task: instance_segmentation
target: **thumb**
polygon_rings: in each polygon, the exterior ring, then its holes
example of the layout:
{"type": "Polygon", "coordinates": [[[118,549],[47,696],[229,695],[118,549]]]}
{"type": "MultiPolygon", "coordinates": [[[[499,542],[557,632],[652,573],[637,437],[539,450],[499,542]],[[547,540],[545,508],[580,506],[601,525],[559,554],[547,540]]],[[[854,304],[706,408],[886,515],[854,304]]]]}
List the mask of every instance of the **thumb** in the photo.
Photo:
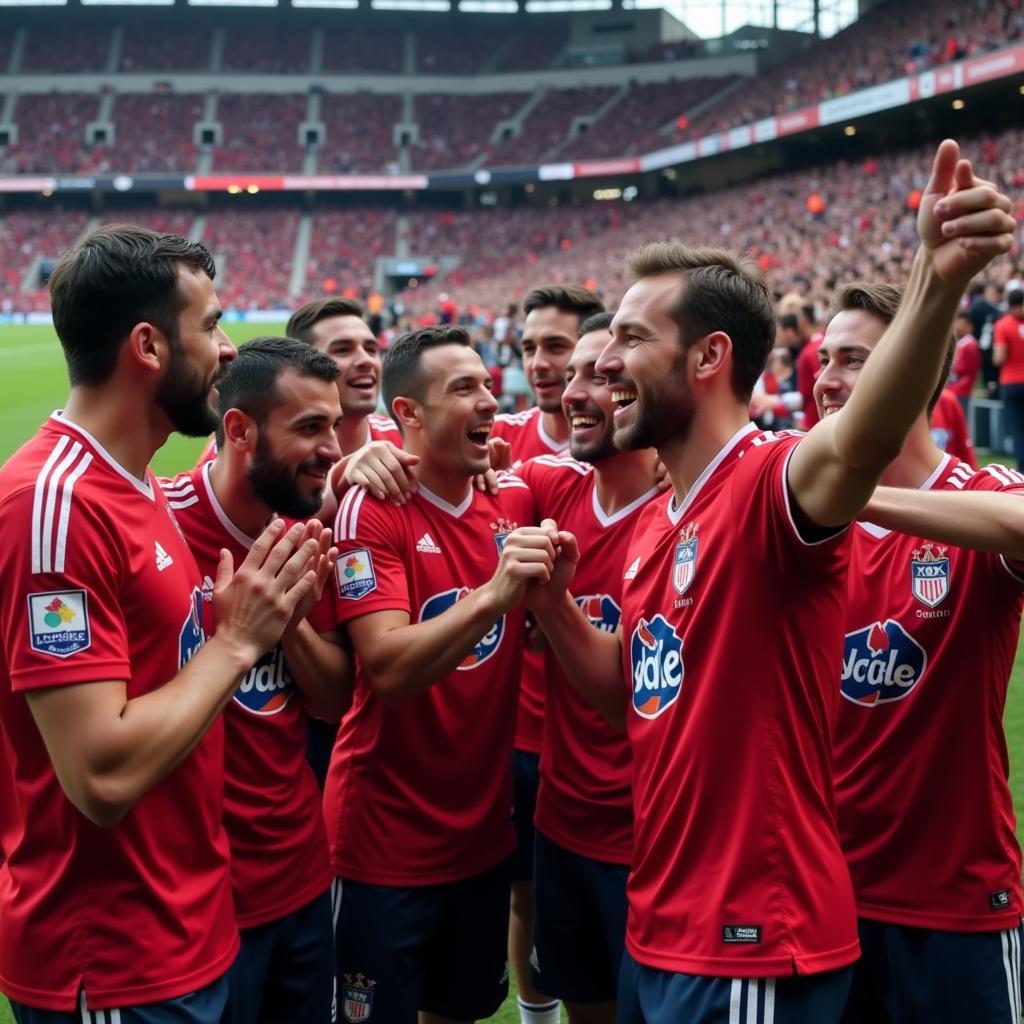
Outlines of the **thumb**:
{"type": "Polygon", "coordinates": [[[544,531],[548,536],[553,544],[557,545],[559,535],[556,521],[550,518],[544,518],[540,524],[540,529],[544,531]]]}
{"type": "Polygon", "coordinates": [[[411,467],[416,465],[420,461],[420,457],[416,455],[401,449],[395,448],[394,455],[403,466],[411,467]]]}
{"type": "Polygon", "coordinates": [[[562,554],[569,562],[574,563],[579,560],[579,552],[578,541],[573,533],[566,531],[559,531],[558,538],[562,554]]]}
{"type": "Polygon", "coordinates": [[[215,575],[215,590],[220,591],[224,589],[230,582],[234,574],[233,557],[228,549],[222,547],[220,554],[215,575]]]}
{"type": "Polygon", "coordinates": [[[954,176],[958,163],[960,151],[958,143],[951,139],[945,139],[939,146],[935,155],[931,176],[924,192],[924,196],[945,196],[954,185],[954,176]]]}

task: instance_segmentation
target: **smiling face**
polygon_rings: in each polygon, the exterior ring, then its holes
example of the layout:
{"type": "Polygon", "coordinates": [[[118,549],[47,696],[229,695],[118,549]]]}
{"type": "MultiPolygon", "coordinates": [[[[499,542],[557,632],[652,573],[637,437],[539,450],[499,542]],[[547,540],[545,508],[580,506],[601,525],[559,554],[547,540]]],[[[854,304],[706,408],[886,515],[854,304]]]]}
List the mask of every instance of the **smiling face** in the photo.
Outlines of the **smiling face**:
{"type": "Polygon", "coordinates": [[[344,416],[352,418],[364,417],[375,411],[377,407],[381,370],[380,348],[376,338],[370,328],[360,317],[352,315],[339,315],[323,318],[310,328],[313,347],[330,356],[339,369],[337,388],[344,416]]]}
{"type": "Polygon", "coordinates": [[[662,445],[670,441],[683,440],[688,436],[695,410],[686,357],[679,336],[679,328],[670,311],[678,297],[682,282],[679,273],[667,273],[642,278],[628,290],[612,322],[612,338],[596,363],[596,372],[607,379],[614,405],[614,444],[620,450],[635,450],[662,445]]]}
{"type": "Polygon", "coordinates": [[[886,330],[886,324],[880,317],[859,308],[840,312],[830,321],[818,353],[821,369],[812,389],[820,418],[837,413],[848,401],[866,360],[886,330]]]}
{"type": "Polygon", "coordinates": [[[570,426],[570,452],[575,459],[594,464],[618,452],[613,442],[615,404],[607,378],[596,371],[596,363],[609,342],[609,331],[597,330],[582,336],[576,345],[566,369],[566,387],[562,397],[562,407],[570,426]]]}
{"type": "Polygon", "coordinates": [[[408,447],[421,447],[437,467],[468,477],[486,472],[490,465],[487,443],[498,405],[491,391],[491,377],[477,353],[468,345],[446,344],[426,349],[421,356],[420,371],[424,385],[421,400],[409,399],[410,407],[418,414],[419,434],[408,447]]]}
{"type": "Polygon", "coordinates": [[[565,370],[576,343],[576,337],[580,321],[578,314],[561,310],[554,306],[546,306],[532,310],[525,318],[522,338],[523,366],[537,406],[545,413],[561,412],[561,399],[565,384],[565,370]]]}
{"type": "Polygon", "coordinates": [[[341,454],[334,432],[342,417],[336,385],[332,382],[286,370],[277,378],[276,389],[280,400],[259,426],[255,448],[247,469],[247,477],[254,493],[264,504],[277,513],[296,518],[308,518],[320,509],[329,471],[341,454]]]}

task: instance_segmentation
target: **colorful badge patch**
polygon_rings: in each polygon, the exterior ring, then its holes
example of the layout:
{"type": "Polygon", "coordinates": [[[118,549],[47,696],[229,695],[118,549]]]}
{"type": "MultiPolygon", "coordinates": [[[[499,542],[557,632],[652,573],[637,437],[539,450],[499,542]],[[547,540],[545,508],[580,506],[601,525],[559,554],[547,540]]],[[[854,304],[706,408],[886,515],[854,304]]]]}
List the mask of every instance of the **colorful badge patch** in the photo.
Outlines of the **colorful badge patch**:
{"type": "Polygon", "coordinates": [[[698,540],[697,536],[698,524],[694,523],[688,523],[682,528],[675,552],[673,570],[673,585],[678,594],[682,595],[688,590],[694,579],[697,562],[698,546],[698,540]]]}
{"type": "Polygon", "coordinates": [[[360,1024],[370,1018],[372,1012],[374,993],[376,982],[372,979],[367,979],[363,974],[350,975],[345,973],[343,989],[343,1015],[350,1024],[360,1024]]]}
{"type": "Polygon", "coordinates": [[[340,554],[336,566],[339,594],[343,599],[358,600],[377,588],[377,582],[369,549],[362,548],[340,554]]]}
{"type": "Polygon", "coordinates": [[[950,560],[947,554],[947,547],[924,542],[921,547],[912,551],[911,568],[912,592],[915,598],[933,609],[948,595],[950,579],[950,560]]]}
{"type": "Polygon", "coordinates": [[[91,643],[86,593],[83,589],[69,591],[28,594],[30,643],[33,650],[59,658],[66,658],[87,649],[91,643]]]}

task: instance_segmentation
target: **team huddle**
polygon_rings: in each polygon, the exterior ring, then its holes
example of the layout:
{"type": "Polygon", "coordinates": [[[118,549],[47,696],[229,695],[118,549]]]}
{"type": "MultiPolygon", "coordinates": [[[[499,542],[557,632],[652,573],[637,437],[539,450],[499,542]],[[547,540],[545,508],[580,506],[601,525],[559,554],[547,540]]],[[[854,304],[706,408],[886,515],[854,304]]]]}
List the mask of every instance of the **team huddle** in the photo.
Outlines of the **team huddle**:
{"type": "Polygon", "coordinates": [[[19,1024],[447,1023],[490,1017],[507,995],[511,960],[523,1024],[648,1024],[916,1024],[1020,1021],[1023,896],[1002,715],[1024,604],[1023,474],[998,465],[976,470],[936,447],[928,423],[953,358],[952,322],[969,282],[1012,243],[1011,204],[944,141],[917,217],[921,245],[905,286],[853,281],[837,289],[813,390],[819,420],[807,433],[762,431],[750,422],[749,399],[776,341],[774,300],[754,262],[732,251],[652,242],[629,255],[631,286],[614,312],[580,286],[538,287],[523,305],[522,349],[536,407],[499,416],[489,371],[458,325],[412,329],[381,351],[356,302],[329,298],[298,309],[285,333],[234,347],[220,328],[212,259],[199,243],[118,224],[94,230],[60,259],[49,286],[72,389],[67,402],[0,471],[0,984],[19,1024]],[[171,479],[154,478],[148,462],[173,430],[211,440],[197,466],[171,479]]]}

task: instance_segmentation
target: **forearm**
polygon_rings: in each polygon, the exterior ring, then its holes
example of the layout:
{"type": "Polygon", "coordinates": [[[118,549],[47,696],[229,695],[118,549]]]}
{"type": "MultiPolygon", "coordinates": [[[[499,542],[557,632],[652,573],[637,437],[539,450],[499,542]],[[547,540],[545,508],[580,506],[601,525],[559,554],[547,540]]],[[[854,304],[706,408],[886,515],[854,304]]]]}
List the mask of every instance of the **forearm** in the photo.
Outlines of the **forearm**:
{"type": "Polygon", "coordinates": [[[595,629],[585,618],[570,594],[566,593],[563,601],[535,615],[550,648],[558,659],[571,684],[585,701],[595,708],[609,723],[618,728],[624,728],[627,692],[622,673],[620,640],[617,635],[595,629]]]}
{"type": "Polygon", "coordinates": [[[490,587],[485,585],[458,601],[443,614],[435,618],[389,630],[377,638],[369,650],[357,649],[363,669],[373,687],[383,699],[393,702],[401,702],[419,693],[457,669],[476,644],[493,628],[503,613],[493,598],[490,587]]]}
{"type": "Polygon", "coordinates": [[[306,705],[313,714],[327,721],[338,721],[350,706],[352,697],[352,663],[349,654],[340,644],[320,635],[303,619],[292,629],[287,630],[282,638],[282,646],[291,676],[302,693],[306,705]]]}
{"type": "Polygon", "coordinates": [[[1024,498],[1013,494],[979,491],[964,492],[946,491],[934,493],[900,488],[878,487],[860,518],[891,530],[963,548],[1000,554],[1015,560],[1024,560],[1024,498]]]}
{"type": "Polygon", "coordinates": [[[835,452],[845,465],[856,470],[877,468],[880,472],[899,452],[911,426],[924,410],[937,385],[939,373],[950,344],[952,322],[962,294],[961,289],[942,280],[935,271],[927,251],[923,248],[917,253],[906,290],[895,317],[861,372],[857,385],[834,427],[835,452]]]}
{"type": "Polygon", "coordinates": [[[101,737],[98,729],[84,764],[71,772],[64,788],[83,812],[99,824],[115,825],[141,797],[154,787],[192,752],[225,706],[256,657],[214,635],[171,681],[163,686],[126,701],[119,713],[106,718],[101,737]],[[67,785],[78,791],[73,796],[67,785]]]}

